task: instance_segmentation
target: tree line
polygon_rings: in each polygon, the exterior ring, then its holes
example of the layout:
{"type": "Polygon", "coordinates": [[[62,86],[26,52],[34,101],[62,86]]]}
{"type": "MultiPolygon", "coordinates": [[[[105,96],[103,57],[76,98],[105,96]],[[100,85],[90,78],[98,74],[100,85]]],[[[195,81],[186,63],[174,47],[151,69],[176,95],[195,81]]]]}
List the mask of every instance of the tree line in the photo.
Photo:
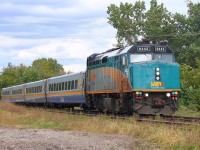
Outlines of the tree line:
{"type": "Polygon", "coordinates": [[[167,10],[163,3],[159,4],[158,5],[157,0],[151,0],[149,9],[146,8],[145,1],[137,1],[133,4],[134,3],[123,3],[121,2],[119,6],[112,4],[108,7],[107,11],[108,17],[108,23],[112,25],[117,31],[117,36],[116,34],[117,41],[116,46],[122,47],[127,46],[132,44],[136,41],[141,37],[145,39],[154,40],[156,41],[167,40],[169,45],[173,50],[175,54],[176,60],[181,66],[181,104],[186,106],[192,109],[200,111],[200,3],[194,3],[191,1],[187,1],[186,4],[188,9],[186,15],[179,13],[173,13],[167,10]]]}
{"type": "MultiPolygon", "coordinates": [[[[31,82],[40,80],[52,77],[66,74],[62,65],[58,63],[56,59],[48,58],[41,58],[43,59],[38,59],[32,62],[33,63],[29,66],[23,65],[25,64],[21,64],[18,66],[16,66],[10,63],[8,63],[8,66],[3,68],[1,73],[0,76],[0,89],[7,87],[21,84],[31,82]]],[[[70,73],[69,71],[66,73],[70,73]]]]}

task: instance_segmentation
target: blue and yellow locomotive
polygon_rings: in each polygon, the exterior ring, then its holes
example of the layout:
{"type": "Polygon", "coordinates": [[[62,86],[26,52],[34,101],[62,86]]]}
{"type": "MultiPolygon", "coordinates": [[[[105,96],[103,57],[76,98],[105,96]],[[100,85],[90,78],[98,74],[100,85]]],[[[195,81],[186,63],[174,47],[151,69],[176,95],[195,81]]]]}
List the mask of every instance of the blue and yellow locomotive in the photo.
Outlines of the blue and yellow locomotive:
{"type": "Polygon", "coordinates": [[[86,104],[91,109],[98,109],[101,111],[119,112],[128,113],[136,112],[139,114],[173,114],[178,108],[178,95],[180,91],[180,67],[175,61],[174,54],[172,50],[165,41],[158,43],[150,41],[145,41],[141,42],[138,42],[131,46],[124,48],[114,48],[100,54],[93,54],[87,58],[86,83],[86,104]]]}

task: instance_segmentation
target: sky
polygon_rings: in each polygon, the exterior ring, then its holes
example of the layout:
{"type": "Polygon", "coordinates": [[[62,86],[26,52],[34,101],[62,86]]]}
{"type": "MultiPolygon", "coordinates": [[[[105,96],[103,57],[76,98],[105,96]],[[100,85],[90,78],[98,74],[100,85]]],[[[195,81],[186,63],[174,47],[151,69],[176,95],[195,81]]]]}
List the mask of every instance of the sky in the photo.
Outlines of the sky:
{"type": "MultiPolygon", "coordinates": [[[[111,4],[115,4],[119,6],[120,2],[124,2],[135,3],[135,0],[0,0],[0,71],[10,63],[17,66],[23,63],[24,65],[29,66],[34,60],[42,58],[54,58],[63,66],[65,70],[74,72],[83,71],[86,69],[86,61],[87,57],[94,53],[100,53],[105,51],[108,49],[113,48],[113,44],[116,44],[116,30],[111,25],[107,23],[107,7],[111,4]]],[[[169,12],[176,13],[187,14],[187,9],[186,0],[157,0],[158,4],[164,3],[164,5],[169,12]]],[[[149,9],[150,0],[144,0],[146,4],[146,8],[149,9]]],[[[195,3],[200,1],[200,0],[191,0],[195,3]]]]}

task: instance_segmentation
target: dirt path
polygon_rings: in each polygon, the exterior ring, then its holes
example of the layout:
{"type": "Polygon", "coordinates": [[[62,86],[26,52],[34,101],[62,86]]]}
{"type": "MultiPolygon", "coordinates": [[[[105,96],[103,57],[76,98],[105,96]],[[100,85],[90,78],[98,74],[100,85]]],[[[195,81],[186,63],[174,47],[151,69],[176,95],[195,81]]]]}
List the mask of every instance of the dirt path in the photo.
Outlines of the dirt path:
{"type": "Polygon", "coordinates": [[[70,131],[59,131],[44,129],[11,128],[5,127],[0,127],[0,150],[123,150],[142,149],[140,150],[149,149],[156,149],[154,145],[148,144],[150,143],[140,141],[128,136],[122,135],[110,135],[90,133],[86,132],[70,131]]]}

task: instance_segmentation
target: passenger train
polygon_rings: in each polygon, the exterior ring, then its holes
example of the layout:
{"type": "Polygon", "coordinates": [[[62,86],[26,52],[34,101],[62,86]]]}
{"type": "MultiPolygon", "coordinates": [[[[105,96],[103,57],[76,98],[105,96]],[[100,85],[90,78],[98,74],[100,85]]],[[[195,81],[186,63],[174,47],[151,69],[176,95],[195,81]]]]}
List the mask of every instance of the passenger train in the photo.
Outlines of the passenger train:
{"type": "Polygon", "coordinates": [[[140,42],[137,42],[133,45],[123,48],[114,48],[99,54],[93,54],[87,58],[87,68],[85,72],[82,72],[50,78],[39,81],[24,84],[5,88],[2,89],[2,99],[8,101],[19,103],[43,105],[51,105],[63,107],[71,107],[80,106],[87,110],[97,110],[103,112],[123,113],[130,114],[135,112],[139,114],[149,114],[154,115],[158,114],[169,115],[173,114],[178,108],[178,96],[180,92],[180,67],[175,61],[174,54],[171,48],[168,46],[166,41],[162,41],[159,43],[152,41],[144,41],[140,42]]]}

